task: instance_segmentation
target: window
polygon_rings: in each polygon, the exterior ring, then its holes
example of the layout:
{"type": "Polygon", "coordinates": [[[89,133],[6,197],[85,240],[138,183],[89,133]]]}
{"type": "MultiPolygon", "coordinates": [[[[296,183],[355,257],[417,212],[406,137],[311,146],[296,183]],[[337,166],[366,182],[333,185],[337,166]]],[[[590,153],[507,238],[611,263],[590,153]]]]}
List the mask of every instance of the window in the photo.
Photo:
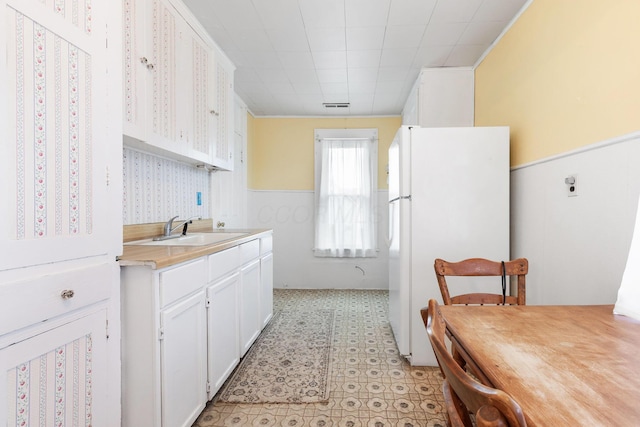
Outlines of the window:
{"type": "Polygon", "coordinates": [[[314,255],[320,257],[377,257],[377,225],[376,221],[377,193],[377,129],[323,129],[316,131],[315,164],[315,242],[314,255]]]}

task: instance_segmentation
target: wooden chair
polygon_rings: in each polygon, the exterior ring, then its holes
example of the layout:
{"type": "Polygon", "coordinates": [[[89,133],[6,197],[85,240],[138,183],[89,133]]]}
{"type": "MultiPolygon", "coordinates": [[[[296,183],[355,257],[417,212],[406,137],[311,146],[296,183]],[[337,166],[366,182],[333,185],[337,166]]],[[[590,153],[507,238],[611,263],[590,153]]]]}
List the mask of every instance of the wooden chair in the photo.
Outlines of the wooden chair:
{"type": "Polygon", "coordinates": [[[478,258],[472,258],[457,262],[449,262],[437,258],[434,263],[435,272],[443,300],[445,305],[462,304],[495,304],[526,305],[525,277],[528,272],[528,261],[525,257],[504,262],[504,273],[502,262],[478,258]],[[458,295],[451,297],[445,276],[504,276],[504,285],[508,286],[508,279],[512,276],[517,276],[517,296],[506,295],[506,300],[503,301],[503,295],[491,293],[473,293],[458,295]]]}
{"type": "Polygon", "coordinates": [[[473,424],[469,413],[475,414],[475,422],[478,427],[525,427],[526,423],[522,409],[516,401],[504,391],[486,386],[476,381],[459,366],[448,351],[445,342],[445,333],[446,327],[436,300],[431,299],[427,307],[420,311],[432,346],[444,378],[443,385],[443,392],[450,425],[454,427],[471,427],[473,424]]]}

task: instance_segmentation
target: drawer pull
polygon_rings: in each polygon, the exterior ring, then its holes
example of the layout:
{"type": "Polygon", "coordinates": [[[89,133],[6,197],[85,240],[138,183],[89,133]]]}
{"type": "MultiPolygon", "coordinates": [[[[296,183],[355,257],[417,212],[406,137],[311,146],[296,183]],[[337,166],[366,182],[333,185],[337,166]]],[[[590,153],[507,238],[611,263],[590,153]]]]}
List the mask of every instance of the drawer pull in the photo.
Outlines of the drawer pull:
{"type": "Polygon", "coordinates": [[[74,295],[74,291],[72,290],[63,290],[60,296],[64,299],[69,299],[73,297],[74,295]]]}

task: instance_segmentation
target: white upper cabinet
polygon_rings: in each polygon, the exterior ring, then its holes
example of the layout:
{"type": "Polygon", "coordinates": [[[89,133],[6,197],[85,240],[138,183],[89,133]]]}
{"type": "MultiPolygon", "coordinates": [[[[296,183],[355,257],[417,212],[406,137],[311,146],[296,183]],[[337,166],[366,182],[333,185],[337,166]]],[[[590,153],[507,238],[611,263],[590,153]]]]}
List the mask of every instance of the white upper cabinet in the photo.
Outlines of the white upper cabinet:
{"type": "Polygon", "coordinates": [[[114,112],[108,106],[116,97],[119,116],[120,97],[109,96],[107,89],[111,84],[108,80],[109,52],[106,47],[106,19],[110,12],[104,2],[82,2],[60,1],[54,1],[16,0],[0,2],[2,25],[0,79],[0,137],[0,156],[3,165],[0,169],[3,185],[0,195],[0,271],[73,259],[117,253],[121,250],[121,223],[117,219],[121,214],[120,191],[121,158],[120,137],[109,132],[121,133],[119,123],[110,123],[114,112]]]}
{"type": "Polygon", "coordinates": [[[466,127],[474,125],[474,70],[469,67],[452,67],[448,68],[426,68],[422,70],[405,104],[402,116],[404,125],[417,125],[423,127],[466,127]]]}
{"type": "Polygon", "coordinates": [[[185,6],[179,0],[124,0],[123,72],[124,100],[124,125],[125,143],[136,148],[195,164],[205,164],[228,170],[228,148],[231,135],[227,131],[227,121],[232,119],[232,114],[228,114],[228,99],[233,97],[233,67],[225,67],[226,73],[220,73],[218,63],[224,63],[226,59],[216,51],[212,42],[185,6]]]}
{"type": "Polygon", "coordinates": [[[234,169],[234,129],[235,125],[234,118],[233,73],[233,68],[225,58],[218,57],[216,61],[215,70],[215,104],[214,111],[215,121],[214,121],[216,140],[217,142],[213,156],[215,164],[222,169],[230,171],[234,169]]]}

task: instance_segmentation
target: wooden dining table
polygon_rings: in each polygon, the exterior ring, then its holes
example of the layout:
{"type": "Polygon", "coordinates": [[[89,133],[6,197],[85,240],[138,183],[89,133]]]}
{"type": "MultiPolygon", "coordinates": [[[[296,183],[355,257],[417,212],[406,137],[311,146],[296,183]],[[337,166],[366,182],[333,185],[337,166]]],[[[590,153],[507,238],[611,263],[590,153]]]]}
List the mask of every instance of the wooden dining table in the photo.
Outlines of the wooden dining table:
{"type": "Polygon", "coordinates": [[[613,305],[592,306],[440,306],[450,339],[483,382],[507,392],[522,406],[528,426],[640,426],[640,321],[613,313],[613,305]]]}

